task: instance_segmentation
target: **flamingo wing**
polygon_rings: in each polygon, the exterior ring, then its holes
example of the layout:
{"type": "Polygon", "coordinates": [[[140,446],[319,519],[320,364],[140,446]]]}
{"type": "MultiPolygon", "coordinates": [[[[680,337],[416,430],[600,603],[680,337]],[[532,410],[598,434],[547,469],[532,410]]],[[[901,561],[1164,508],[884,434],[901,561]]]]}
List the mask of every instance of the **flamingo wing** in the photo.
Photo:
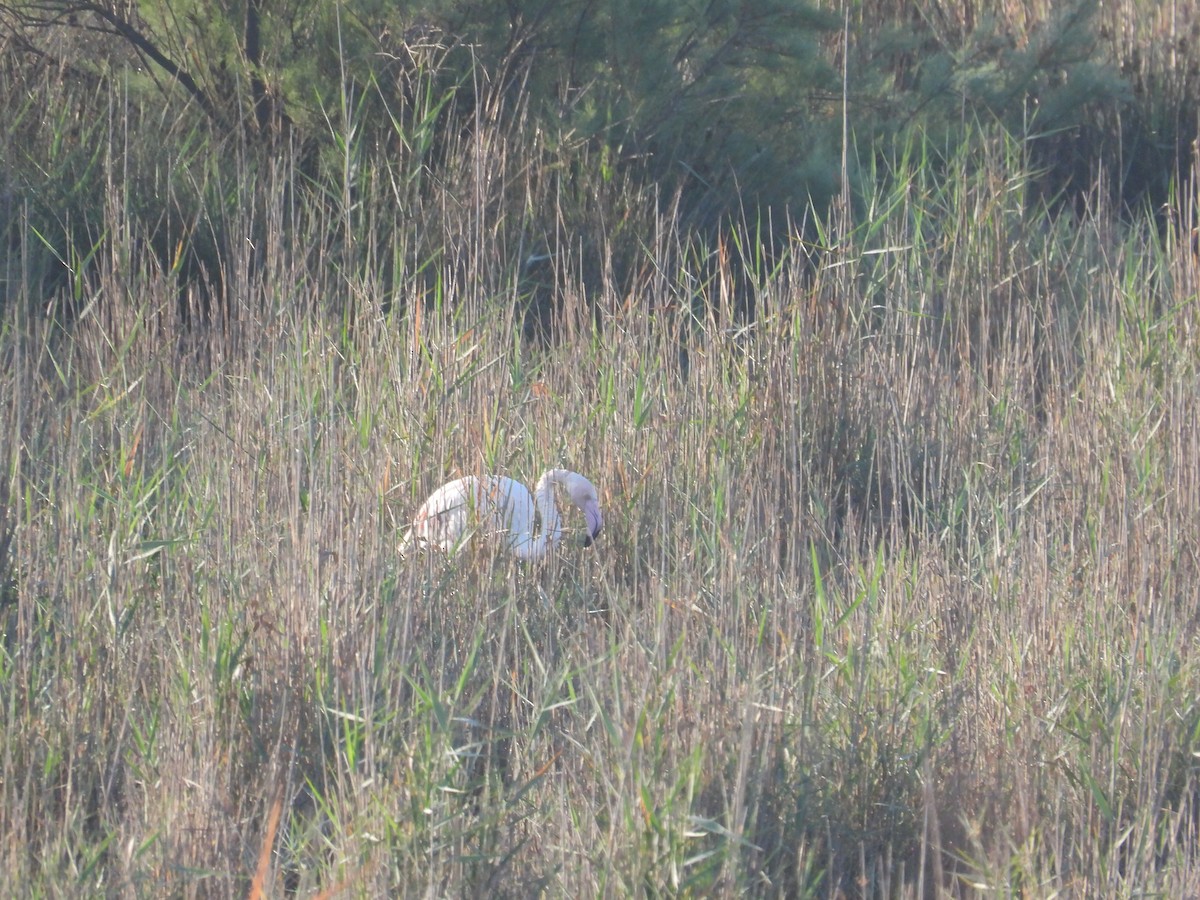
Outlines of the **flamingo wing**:
{"type": "Polygon", "coordinates": [[[463,540],[469,526],[469,513],[473,503],[475,478],[461,478],[443,485],[431,494],[418,510],[413,521],[412,534],[426,544],[438,547],[444,552],[449,552],[463,540]]]}
{"type": "Polygon", "coordinates": [[[481,492],[478,501],[481,521],[488,530],[503,539],[510,548],[515,550],[532,541],[535,516],[534,501],[528,489],[523,484],[507,477],[495,476],[480,481],[481,492]]]}
{"type": "Polygon", "coordinates": [[[481,528],[490,534],[501,536],[510,547],[516,548],[530,540],[534,517],[534,504],[528,490],[520,483],[506,477],[479,478],[468,476],[447,483],[436,490],[419,509],[414,519],[412,534],[426,543],[449,553],[465,544],[475,529],[481,528]]]}

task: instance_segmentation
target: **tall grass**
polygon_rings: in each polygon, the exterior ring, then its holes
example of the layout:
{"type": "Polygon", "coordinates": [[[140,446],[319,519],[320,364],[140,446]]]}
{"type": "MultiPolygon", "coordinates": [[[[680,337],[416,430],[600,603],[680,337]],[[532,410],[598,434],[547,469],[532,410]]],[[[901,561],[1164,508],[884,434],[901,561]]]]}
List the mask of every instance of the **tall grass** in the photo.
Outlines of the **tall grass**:
{"type": "Polygon", "coordinates": [[[582,253],[566,234],[553,239],[546,340],[529,339],[521,256],[498,223],[522,193],[554,208],[556,170],[485,130],[456,149],[464,163],[440,202],[397,210],[405,170],[363,169],[353,144],[353,98],[345,97],[343,189],[302,194],[289,168],[229,174],[219,193],[251,198],[223,261],[223,299],[206,321],[128,225],[128,196],[110,189],[105,240],[64,257],[81,312],[67,323],[40,314],[54,297],[28,295],[7,306],[0,332],[3,486],[1,880],[31,894],[227,896],[293,891],[302,896],[733,894],[872,897],[988,893],[1082,896],[1195,893],[1200,672],[1195,656],[1200,495],[1194,184],[1179,193],[1174,227],[1118,220],[1105,208],[1052,216],[1029,198],[1022,148],[996,140],[951,162],[935,184],[919,159],[904,159],[859,217],[826,222],[817,248],[798,237],[784,260],[768,262],[756,227],[699,246],[647,197],[620,197],[645,232],[643,278],[631,288],[580,277],[582,253]],[[568,542],[545,566],[525,566],[483,551],[457,560],[397,558],[398,530],[428,490],[452,475],[497,470],[531,481],[552,463],[579,469],[600,485],[607,531],[590,551],[568,542]]]}

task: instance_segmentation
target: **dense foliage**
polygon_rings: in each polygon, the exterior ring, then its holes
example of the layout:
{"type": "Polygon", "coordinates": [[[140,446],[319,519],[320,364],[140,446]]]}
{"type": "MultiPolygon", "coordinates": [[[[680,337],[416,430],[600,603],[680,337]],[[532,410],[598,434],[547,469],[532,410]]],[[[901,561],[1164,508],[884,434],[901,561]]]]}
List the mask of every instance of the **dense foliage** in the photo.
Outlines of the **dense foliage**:
{"type": "MultiPolygon", "coordinates": [[[[67,254],[96,250],[103,242],[102,214],[114,191],[126,194],[136,236],[156,247],[158,260],[209,295],[226,296],[223,256],[245,236],[232,218],[245,210],[227,173],[248,167],[263,174],[283,158],[293,167],[286,188],[342,208],[349,270],[421,267],[476,235],[441,234],[421,208],[438,202],[438,183],[454,182],[459,203],[484,204],[502,257],[492,263],[511,275],[526,258],[573,247],[591,284],[606,267],[627,281],[640,266],[638,229],[624,227],[645,205],[627,199],[648,190],[689,230],[713,236],[733,222],[762,226],[826,215],[832,200],[843,193],[859,204],[874,191],[871,182],[917,141],[932,165],[993,122],[1026,144],[1042,196],[1079,201],[1099,182],[1120,202],[1162,204],[1187,162],[1200,81],[1189,59],[1190,23],[1173,20],[1169,61],[1149,34],[1133,49],[1125,8],[1101,17],[1096,3],[1001,5],[754,3],[607,2],[603,3],[349,2],[119,4],[44,0],[1,5],[4,201],[10,223],[28,218],[46,251],[25,276],[62,284],[67,254]],[[498,184],[474,185],[475,197],[461,196],[466,134],[522,144],[498,184]],[[426,235],[400,260],[394,228],[426,235]],[[395,206],[394,222],[379,222],[376,200],[395,206]],[[101,155],[115,139],[122,144],[114,158],[101,155]],[[531,185],[531,165],[546,182],[531,185]]],[[[9,226],[7,247],[23,238],[9,226]]]]}
{"type": "Polygon", "coordinates": [[[1173,2],[582,2],[0,2],[0,884],[31,895],[178,896],[891,896],[1200,895],[1200,362],[1195,10],[1173,2]],[[544,567],[490,553],[398,559],[398,532],[429,489],[455,475],[495,471],[531,481],[549,464],[579,469],[599,486],[607,526],[595,548],[566,542],[544,567]]]}

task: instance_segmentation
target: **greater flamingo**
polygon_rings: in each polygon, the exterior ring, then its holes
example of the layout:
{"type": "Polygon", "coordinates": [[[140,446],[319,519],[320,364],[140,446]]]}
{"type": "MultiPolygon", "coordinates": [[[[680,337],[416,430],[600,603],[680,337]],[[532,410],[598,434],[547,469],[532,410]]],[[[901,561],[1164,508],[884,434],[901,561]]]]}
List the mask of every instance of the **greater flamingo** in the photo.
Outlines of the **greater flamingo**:
{"type": "Polygon", "coordinates": [[[449,482],[433,492],[417,511],[412,525],[401,541],[399,549],[404,556],[413,542],[438,547],[444,552],[461,550],[477,526],[487,534],[498,536],[518,559],[540,560],[561,537],[562,526],[554,494],[555,484],[564,486],[573,502],[584,514],[587,524],[584,546],[589,546],[602,530],[603,522],[595,486],[583,475],[564,469],[549,469],[538,479],[533,497],[523,484],[504,476],[468,476],[449,482]],[[535,505],[541,519],[541,529],[534,535],[535,505]]]}

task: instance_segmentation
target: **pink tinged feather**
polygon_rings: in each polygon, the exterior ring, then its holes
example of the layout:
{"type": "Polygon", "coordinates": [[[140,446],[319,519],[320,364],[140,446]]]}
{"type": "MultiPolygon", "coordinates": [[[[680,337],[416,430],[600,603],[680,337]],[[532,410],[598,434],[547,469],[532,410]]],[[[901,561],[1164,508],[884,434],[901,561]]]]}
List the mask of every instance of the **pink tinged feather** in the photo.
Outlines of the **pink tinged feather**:
{"type": "Polygon", "coordinates": [[[587,524],[587,534],[585,538],[585,546],[589,546],[599,535],[603,527],[603,518],[597,501],[588,501],[582,508],[587,524]]]}

